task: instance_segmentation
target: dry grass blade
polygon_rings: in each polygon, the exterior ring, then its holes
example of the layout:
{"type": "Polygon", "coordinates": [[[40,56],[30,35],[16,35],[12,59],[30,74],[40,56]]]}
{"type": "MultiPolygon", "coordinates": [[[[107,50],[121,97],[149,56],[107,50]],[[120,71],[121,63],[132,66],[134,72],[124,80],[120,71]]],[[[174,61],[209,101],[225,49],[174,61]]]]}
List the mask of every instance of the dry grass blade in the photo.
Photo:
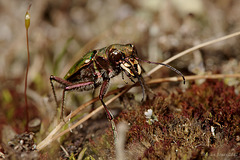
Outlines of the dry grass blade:
{"type": "MultiPolygon", "coordinates": [[[[41,150],[46,146],[52,142],[52,138],[66,123],[65,124],[62,120],[50,133],[46,138],[37,145],[37,149],[40,150],[41,150]]],[[[78,113],[89,105],[97,101],[98,99],[99,98],[95,98],[91,100],[80,106],[70,114],[66,117],[65,117],[64,121],[68,122],[67,121],[67,120],[72,118],[73,117],[78,113]]]]}
{"type": "MultiPolygon", "coordinates": [[[[225,40],[231,38],[235,37],[239,35],[240,35],[240,31],[238,32],[236,32],[232,34],[230,34],[226,36],[221,37],[207,42],[203,43],[188,49],[170,58],[163,62],[161,63],[167,64],[178,58],[179,58],[189,53],[191,53],[196,50],[209,45],[212,44],[225,40]]],[[[159,65],[157,66],[150,71],[148,72],[147,76],[149,76],[153,74],[155,72],[162,67],[164,66],[161,65],[159,65]]]]}
{"type": "MultiPolygon", "coordinates": [[[[104,108],[102,105],[96,109],[80,120],[70,127],[63,131],[57,135],[56,135],[57,133],[65,124],[64,122],[60,122],[55,128],[42,142],[37,145],[37,150],[41,150],[53,141],[60,137],[66,133],[70,131],[90,118],[104,108]],[[56,136],[54,136],[55,134],[56,136]]],[[[68,119],[73,117],[74,116],[87,106],[98,100],[98,98],[96,98],[84,104],[79,107],[65,118],[65,120],[69,120],[68,119]]],[[[133,87],[135,85],[131,85],[131,86],[124,87],[125,89],[112,98],[106,102],[106,105],[108,105],[123,94],[125,93],[133,87]]],[[[109,94],[107,95],[113,94],[116,92],[112,92],[109,94]]],[[[117,89],[113,91],[119,91],[119,89],[117,89]]]]}
{"type": "MultiPolygon", "coordinates": [[[[53,140],[54,140],[60,137],[66,133],[70,131],[87,120],[97,113],[101,110],[104,109],[103,105],[101,105],[101,106],[94,110],[86,116],[67,129],[60,133],[54,137],[53,136],[53,140]]],[[[114,100],[118,98],[125,93],[130,89],[133,87],[131,86],[130,86],[115,96],[111,98],[111,99],[106,102],[106,105],[108,105],[114,101],[114,100]]]]}
{"type": "MultiPolygon", "coordinates": [[[[185,76],[186,81],[187,80],[191,80],[206,79],[216,79],[231,78],[240,78],[240,74],[214,74],[212,75],[199,75],[185,76]]],[[[146,84],[155,84],[163,82],[167,82],[171,81],[175,82],[176,81],[182,81],[182,78],[180,77],[168,77],[166,78],[162,78],[150,80],[151,81],[146,82],[146,84]]]]}
{"type": "MultiPolygon", "coordinates": [[[[58,131],[67,123],[62,122],[60,122],[50,133],[44,140],[37,145],[37,149],[40,150],[44,148],[46,146],[52,142],[52,139],[54,135],[58,133],[58,131]]],[[[70,114],[64,119],[65,121],[66,122],[70,119],[72,118],[85,108],[98,100],[99,100],[99,98],[95,98],[91,100],[80,106],[70,114]]],[[[106,96],[106,97],[116,93],[118,93],[130,86],[125,86],[121,88],[119,88],[109,92],[106,96]]]]}

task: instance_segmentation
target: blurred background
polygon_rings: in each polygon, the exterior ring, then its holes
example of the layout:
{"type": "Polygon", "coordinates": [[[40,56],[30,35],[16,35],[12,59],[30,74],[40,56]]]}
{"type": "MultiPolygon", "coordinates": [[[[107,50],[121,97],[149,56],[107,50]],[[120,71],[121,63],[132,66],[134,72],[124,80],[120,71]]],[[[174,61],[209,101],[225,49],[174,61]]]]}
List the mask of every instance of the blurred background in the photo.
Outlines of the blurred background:
{"type": "MultiPolygon", "coordinates": [[[[30,59],[30,68],[28,78],[28,95],[30,110],[30,119],[38,117],[44,122],[48,122],[55,116],[56,108],[53,98],[48,76],[53,75],[63,77],[71,66],[88,51],[94,49],[98,49],[116,43],[131,43],[137,46],[138,53],[140,58],[147,60],[161,62],[182,51],[196,45],[240,30],[240,1],[232,0],[193,0],[189,1],[183,0],[83,0],[60,0],[22,1],[16,0],[6,1],[2,0],[0,3],[0,57],[0,131],[4,125],[9,124],[17,132],[23,132],[25,122],[24,85],[24,81],[27,63],[26,37],[24,17],[29,4],[33,4],[30,10],[31,22],[29,31],[30,59]]],[[[213,73],[239,73],[240,69],[239,58],[240,60],[240,53],[239,36],[201,49],[179,59],[170,64],[182,72],[186,75],[213,73]]],[[[68,95],[66,102],[69,111],[76,107],[91,97],[73,96],[68,95]]],[[[162,69],[151,78],[159,77],[176,76],[175,73],[166,69],[162,69]]],[[[112,83],[112,87],[116,87],[124,83],[121,78],[115,78],[112,83]]],[[[147,73],[155,65],[147,64],[142,64],[147,73]]],[[[228,85],[237,85],[237,81],[231,80],[228,85]]],[[[62,92],[58,92],[58,97],[60,100],[62,92]]]]}

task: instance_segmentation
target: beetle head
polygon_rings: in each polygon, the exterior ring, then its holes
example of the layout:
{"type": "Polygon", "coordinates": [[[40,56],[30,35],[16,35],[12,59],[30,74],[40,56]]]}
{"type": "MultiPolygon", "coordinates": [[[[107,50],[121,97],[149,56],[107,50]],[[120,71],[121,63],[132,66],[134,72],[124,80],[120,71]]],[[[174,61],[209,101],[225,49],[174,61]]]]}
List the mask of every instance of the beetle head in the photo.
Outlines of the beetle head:
{"type": "Polygon", "coordinates": [[[127,75],[129,77],[133,77],[135,78],[139,76],[142,72],[141,67],[137,59],[137,51],[134,45],[130,44],[123,45],[119,44],[115,44],[110,46],[109,46],[107,50],[109,61],[114,65],[121,68],[127,75]]]}

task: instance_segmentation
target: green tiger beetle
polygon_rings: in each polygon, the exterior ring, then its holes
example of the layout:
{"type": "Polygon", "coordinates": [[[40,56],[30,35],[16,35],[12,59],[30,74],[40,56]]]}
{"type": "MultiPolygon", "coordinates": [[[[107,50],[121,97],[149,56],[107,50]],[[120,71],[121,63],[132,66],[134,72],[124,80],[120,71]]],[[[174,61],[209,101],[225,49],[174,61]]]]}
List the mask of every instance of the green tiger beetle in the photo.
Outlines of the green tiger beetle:
{"type": "Polygon", "coordinates": [[[111,120],[113,119],[112,113],[108,110],[106,105],[103,100],[104,96],[106,93],[109,85],[110,79],[122,73],[122,79],[124,78],[124,74],[134,83],[135,83],[134,79],[137,79],[140,84],[142,89],[143,98],[144,100],[145,89],[145,85],[144,80],[142,76],[142,67],[139,62],[140,61],[159,65],[163,65],[169,68],[174,71],[182,77],[185,84],[185,79],[183,74],[179,71],[171,66],[166,64],[144,60],[142,60],[138,57],[136,49],[134,45],[130,44],[122,45],[124,44],[114,44],[97,50],[92,50],[87,53],[79,60],[72,66],[63,79],[52,75],[50,77],[50,81],[54,96],[56,102],[58,107],[56,95],[53,83],[55,81],[60,84],[63,89],[62,101],[61,112],[61,119],[63,118],[63,114],[65,94],[66,91],[76,90],[83,91],[92,90],[101,85],[100,93],[99,94],[99,98],[105,109],[108,119],[111,120]]]}

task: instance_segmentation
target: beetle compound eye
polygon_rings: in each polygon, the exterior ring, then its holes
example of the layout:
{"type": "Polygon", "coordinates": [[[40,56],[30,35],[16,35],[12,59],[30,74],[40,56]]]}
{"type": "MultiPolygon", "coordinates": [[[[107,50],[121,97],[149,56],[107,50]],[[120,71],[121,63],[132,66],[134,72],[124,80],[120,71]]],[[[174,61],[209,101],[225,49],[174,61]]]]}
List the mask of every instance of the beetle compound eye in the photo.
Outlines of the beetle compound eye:
{"type": "Polygon", "coordinates": [[[111,49],[109,53],[110,55],[110,61],[114,62],[112,63],[117,63],[122,60],[122,52],[119,50],[115,49],[111,49]]]}

